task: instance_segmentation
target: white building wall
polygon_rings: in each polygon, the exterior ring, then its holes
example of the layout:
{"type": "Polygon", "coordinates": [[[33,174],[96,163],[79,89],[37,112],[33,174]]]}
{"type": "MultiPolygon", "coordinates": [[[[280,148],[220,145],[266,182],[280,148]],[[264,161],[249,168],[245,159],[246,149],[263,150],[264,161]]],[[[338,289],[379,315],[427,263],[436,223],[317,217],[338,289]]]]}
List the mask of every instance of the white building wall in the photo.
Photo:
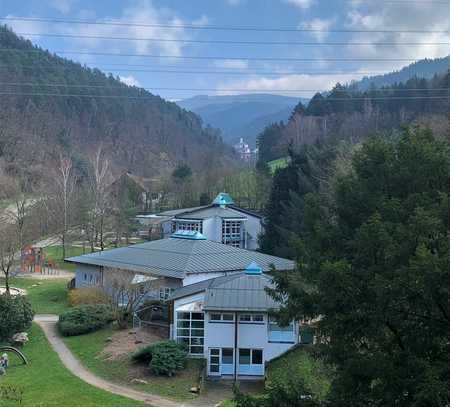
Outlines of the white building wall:
{"type": "Polygon", "coordinates": [[[251,215],[247,215],[246,228],[246,233],[251,236],[247,236],[247,250],[258,250],[259,246],[258,242],[259,236],[262,232],[262,219],[251,215]]]}
{"type": "Polygon", "coordinates": [[[89,287],[94,286],[98,286],[102,284],[102,275],[101,268],[98,266],[91,265],[77,264],[75,274],[75,288],[89,287]]]}
{"type": "MultiPolygon", "coordinates": [[[[294,346],[298,341],[298,324],[294,326],[294,343],[269,343],[268,318],[267,312],[264,315],[264,322],[260,323],[245,323],[239,322],[239,313],[237,313],[238,325],[237,323],[238,334],[237,349],[263,349],[263,354],[264,362],[268,362],[284,353],[294,346]]],[[[205,312],[204,325],[204,357],[208,360],[209,348],[235,348],[235,322],[210,322],[210,312],[205,312]]],[[[204,302],[204,292],[185,297],[174,301],[174,324],[171,330],[173,334],[173,339],[177,339],[176,331],[177,323],[177,309],[181,306],[195,302],[204,302]]],[[[222,311],[228,313],[235,313],[228,311],[222,311]]]]}
{"type": "Polygon", "coordinates": [[[213,218],[209,218],[204,220],[203,221],[203,234],[206,238],[207,239],[213,241],[217,241],[217,236],[215,228],[215,219],[213,218]]]}

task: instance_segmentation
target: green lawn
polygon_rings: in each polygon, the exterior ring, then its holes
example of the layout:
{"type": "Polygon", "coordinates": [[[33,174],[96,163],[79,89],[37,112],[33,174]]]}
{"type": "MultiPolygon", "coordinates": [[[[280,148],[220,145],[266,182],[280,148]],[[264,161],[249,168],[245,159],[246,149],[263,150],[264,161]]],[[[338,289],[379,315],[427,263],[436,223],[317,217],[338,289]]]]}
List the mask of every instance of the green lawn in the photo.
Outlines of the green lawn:
{"type": "MultiPolygon", "coordinates": [[[[56,279],[42,280],[22,278],[12,278],[10,281],[10,285],[15,287],[22,288],[27,290],[27,296],[32,305],[33,309],[36,314],[60,314],[68,308],[67,297],[67,285],[68,281],[65,279],[56,279]]],[[[0,285],[4,285],[4,279],[0,279],[0,285]]]]}
{"type": "Polygon", "coordinates": [[[282,169],[287,167],[289,163],[290,159],[288,157],[284,157],[268,162],[267,164],[269,167],[270,171],[273,176],[278,169],[282,169]]]}
{"type": "Polygon", "coordinates": [[[24,346],[23,350],[29,361],[29,365],[25,366],[21,365],[16,357],[11,355],[11,365],[6,375],[0,378],[0,386],[14,386],[22,391],[23,399],[21,405],[16,401],[0,400],[0,406],[5,407],[77,407],[81,406],[86,407],[118,407],[133,407],[144,406],[145,404],[108,393],[87,384],[73,375],[63,366],[55,352],[53,352],[43,333],[39,327],[34,324],[30,333],[30,341],[24,346]]]}
{"type": "MultiPolygon", "coordinates": [[[[53,246],[48,246],[44,248],[44,252],[46,257],[52,259],[56,263],[58,268],[65,270],[71,271],[75,271],[75,264],[64,262],[63,254],[62,245],[55,245],[53,246]]],[[[84,254],[82,247],[74,246],[66,246],[66,257],[72,257],[84,254]]],[[[84,251],[84,252],[89,254],[90,250],[87,246],[84,251]]]]}
{"type": "Polygon", "coordinates": [[[97,375],[111,381],[133,387],[141,391],[146,391],[179,401],[196,398],[189,391],[191,387],[197,385],[202,363],[201,360],[188,359],[186,368],[171,378],[153,376],[149,371],[145,378],[148,384],[130,384],[132,377],[129,369],[132,365],[128,355],[120,360],[104,360],[108,356],[100,354],[106,344],[106,339],[112,336],[114,333],[113,329],[109,328],[89,334],[65,338],[65,342],[70,349],[87,368],[97,375]]]}
{"type": "Polygon", "coordinates": [[[289,377],[298,376],[302,377],[308,390],[320,400],[324,400],[329,392],[331,372],[329,368],[319,359],[314,355],[312,347],[298,347],[269,363],[267,374],[267,383],[276,382],[285,383],[289,377]]]}

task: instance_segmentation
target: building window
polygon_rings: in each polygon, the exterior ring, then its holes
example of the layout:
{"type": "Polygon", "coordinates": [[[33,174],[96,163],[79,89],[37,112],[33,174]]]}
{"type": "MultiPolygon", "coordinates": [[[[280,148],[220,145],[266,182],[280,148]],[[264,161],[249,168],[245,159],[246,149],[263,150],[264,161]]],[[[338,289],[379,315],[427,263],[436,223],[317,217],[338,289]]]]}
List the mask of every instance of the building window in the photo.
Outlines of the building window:
{"type": "Polygon", "coordinates": [[[200,233],[203,233],[203,222],[201,221],[187,221],[189,222],[182,221],[178,221],[174,220],[173,222],[172,220],[172,232],[174,233],[179,230],[184,231],[196,231],[200,233]]]}
{"type": "Polygon", "coordinates": [[[239,321],[243,323],[263,323],[264,321],[264,315],[262,314],[241,314],[239,317],[239,321]]]}
{"type": "Polygon", "coordinates": [[[292,322],[287,326],[279,326],[275,318],[270,317],[268,326],[269,334],[269,342],[291,343],[295,342],[294,333],[294,323],[292,322]]]}
{"type": "Polygon", "coordinates": [[[190,354],[193,355],[203,355],[204,351],[204,313],[186,312],[177,312],[177,342],[186,345],[190,354]]]}
{"type": "Polygon", "coordinates": [[[222,348],[222,364],[226,364],[230,365],[234,364],[234,355],[233,348],[222,348]]]}
{"type": "Polygon", "coordinates": [[[234,314],[224,313],[213,313],[211,314],[210,315],[210,322],[233,322],[234,320],[234,314]]]}
{"type": "Polygon", "coordinates": [[[244,247],[243,236],[244,230],[243,226],[243,222],[241,221],[222,220],[222,243],[225,244],[230,245],[234,247],[244,247]]]}
{"type": "Polygon", "coordinates": [[[160,287],[159,290],[159,297],[161,301],[166,301],[174,291],[175,289],[167,287],[160,287]]]}

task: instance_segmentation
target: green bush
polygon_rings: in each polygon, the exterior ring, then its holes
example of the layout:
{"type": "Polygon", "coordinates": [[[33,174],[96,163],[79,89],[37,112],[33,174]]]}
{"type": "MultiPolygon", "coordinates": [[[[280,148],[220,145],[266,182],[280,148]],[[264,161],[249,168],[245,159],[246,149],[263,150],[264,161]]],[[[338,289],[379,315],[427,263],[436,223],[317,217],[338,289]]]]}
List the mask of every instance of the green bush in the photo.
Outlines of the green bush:
{"type": "Polygon", "coordinates": [[[16,333],[28,330],[31,326],[34,315],[31,305],[25,296],[11,296],[4,294],[0,296],[0,342],[7,341],[16,333]]]}
{"type": "Polygon", "coordinates": [[[171,376],[178,370],[183,369],[187,354],[185,347],[173,341],[165,341],[163,342],[159,342],[152,345],[151,354],[151,359],[149,366],[154,374],[159,375],[171,376]]]}
{"type": "Polygon", "coordinates": [[[147,346],[137,350],[136,352],[132,354],[131,358],[134,362],[143,363],[150,363],[150,362],[152,358],[152,351],[153,345],[148,345],[150,346],[147,346]]]}
{"type": "Polygon", "coordinates": [[[70,309],[59,316],[58,329],[63,336],[75,336],[95,331],[103,327],[114,320],[114,313],[110,306],[106,305],[84,305],[70,309]]]}
{"type": "Polygon", "coordinates": [[[136,362],[148,363],[152,372],[157,375],[162,375],[171,376],[178,370],[182,369],[184,366],[185,360],[187,356],[187,352],[184,346],[179,344],[174,341],[169,340],[160,342],[141,348],[132,355],[132,360],[136,362]]]}

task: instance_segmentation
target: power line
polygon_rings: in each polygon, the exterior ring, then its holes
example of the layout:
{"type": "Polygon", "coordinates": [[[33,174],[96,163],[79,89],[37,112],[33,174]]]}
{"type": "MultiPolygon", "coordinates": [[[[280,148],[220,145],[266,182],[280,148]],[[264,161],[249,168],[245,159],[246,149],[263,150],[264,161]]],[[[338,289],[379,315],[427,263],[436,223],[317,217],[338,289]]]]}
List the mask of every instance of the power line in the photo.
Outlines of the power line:
{"type": "MultiPolygon", "coordinates": [[[[446,34],[450,33],[448,30],[408,30],[393,29],[389,30],[385,29],[381,30],[355,29],[325,29],[303,28],[262,27],[242,26],[197,25],[191,24],[152,24],[141,22],[132,22],[108,20],[97,21],[76,19],[62,19],[35,17],[0,17],[0,20],[7,21],[21,21],[42,22],[72,24],[99,25],[114,26],[139,27],[177,29],[207,30],[228,31],[242,31],[265,32],[316,32],[339,33],[413,33],[421,34],[425,33],[446,34]]],[[[433,2],[433,4],[450,4],[450,3],[441,3],[433,2]]],[[[410,0],[409,3],[415,3],[410,0]]]]}
{"type": "MultiPolygon", "coordinates": [[[[121,86],[110,86],[102,84],[79,84],[46,83],[26,82],[0,82],[0,86],[32,86],[55,87],[80,88],[120,89],[129,90],[128,85],[124,84],[121,86]]],[[[446,88],[380,88],[368,90],[371,92],[404,92],[427,91],[433,92],[434,91],[450,91],[450,87],[446,88]]],[[[196,91],[218,91],[218,88],[166,88],[144,87],[137,87],[137,89],[149,90],[156,89],[170,90],[169,89],[196,91]]],[[[284,92],[327,92],[332,91],[329,89],[268,89],[269,92],[275,91],[284,92]]],[[[248,91],[253,92],[260,91],[260,89],[220,89],[220,91],[224,90],[233,92],[248,91]]],[[[345,88],[341,90],[335,90],[335,92],[350,93],[361,93],[363,91],[345,88]]]]}
{"type": "MultiPolygon", "coordinates": [[[[88,35],[78,34],[36,33],[16,32],[16,34],[24,36],[36,36],[62,38],[92,39],[101,40],[145,41],[154,42],[182,43],[191,44],[224,44],[239,45],[288,45],[311,46],[414,46],[418,45],[425,46],[446,45],[450,45],[450,42],[403,42],[399,43],[394,41],[388,42],[317,42],[310,41],[306,42],[302,41],[248,41],[222,40],[208,40],[186,39],[160,38],[126,37],[88,35]]],[[[6,33],[0,33],[1,34],[6,35],[6,33]]]]}
{"type": "MultiPolygon", "coordinates": [[[[36,96],[59,97],[71,97],[94,98],[116,98],[141,100],[152,99],[156,96],[140,96],[118,95],[106,95],[84,94],[69,94],[53,93],[31,92],[27,93],[9,92],[0,92],[0,95],[7,96],[36,96]]],[[[450,96],[394,96],[392,97],[358,97],[349,99],[343,98],[327,98],[326,101],[344,101],[346,102],[353,101],[388,100],[443,100],[450,99],[450,96]]],[[[190,90],[192,89],[180,88],[152,88],[155,90],[190,90]]]]}
{"type": "MultiPolygon", "coordinates": [[[[144,65],[112,64],[113,66],[101,67],[102,70],[108,71],[109,69],[120,72],[137,72],[156,73],[179,74],[226,75],[249,76],[263,75],[268,76],[283,76],[292,75],[296,76],[305,75],[323,76],[334,75],[352,76],[363,75],[374,75],[385,74],[386,70],[372,71],[319,71],[315,70],[311,71],[277,71],[255,70],[246,71],[232,70],[213,70],[191,70],[187,68],[173,70],[155,68],[151,69],[131,69],[126,67],[142,66],[152,68],[152,66],[144,65]]],[[[73,70],[74,68],[57,65],[53,66],[47,65],[27,65],[5,64],[0,64],[0,69],[16,68],[34,70],[38,67],[41,68],[51,68],[48,70],[60,70],[64,71],[73,70]]],[[[90,69],[101,69],[98,67],[87,67],[90,69]]],[[[167,67],[178,68],[177,66],[169,66],[167,67]]]]}
{"type": "MultiPolygon", "coordinates": [[[[242,56],[238,57],[212,56],[192,56],[143,54],[121,53],[82,51],[63,50],[59,51],[53,51],[54,54],[67,54],[80,55],[103,56],[132,57],[154,58],[171,59],[204,60],[257,61],[274,61],[297,62],[413,62],[418,60],[418,58],[299,58],[277,57],[250,57],[242,56]]],[[[10,52],[35,53],[42,53],[42,50],[28,50],[9,48],[1,48],[0,52],[10,52]]]]}

